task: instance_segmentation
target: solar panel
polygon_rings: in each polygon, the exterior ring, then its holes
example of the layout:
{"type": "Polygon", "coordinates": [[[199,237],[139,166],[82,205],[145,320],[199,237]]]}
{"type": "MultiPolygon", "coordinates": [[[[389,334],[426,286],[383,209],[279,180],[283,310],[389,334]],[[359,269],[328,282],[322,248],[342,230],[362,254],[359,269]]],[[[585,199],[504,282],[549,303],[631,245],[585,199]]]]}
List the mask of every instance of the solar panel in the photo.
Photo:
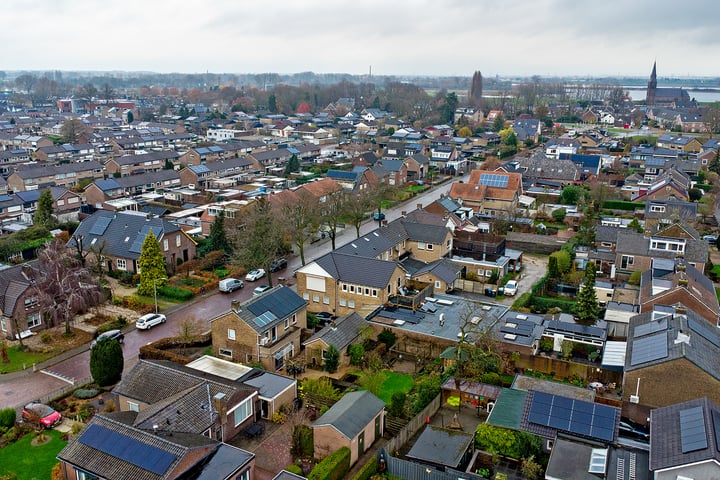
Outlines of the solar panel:
{"type": "Polygon", "coordinates": [[[694,407],[679,411],[680,423],[681,445],[682,452],[686,453],[704,449],[708,447],[704,415],[702,407],[694,407]]]}
{"type": "Polygon", "coordinates": [[[176,460],[176,456],[159,448],[122,434],[118,433],[99,425],[90,425],[81,435],[78,441],[92,448],[158,475],[164,474],[172,463],[176,460]]]}
{"type": "Polygon", "coordinates": [[[720,412],[716,411],[717,410],[712,410],[712,419],[714,427],[716,447],[720,452],[720,412]]]}
{"type": "Polygon", "coordinates": [[[667,332],[663,331],[634,340],[632,344],[631,365],[633,366],[668,357],[667,332]]]}
{"type": "Polygon", "coordinates": [[[93,235],[103,235],[106,229],[112,221],[112,217],[107,217],[100,216],[96,220],[92,227],[90,229],[89,233],[93,235]]]}
{"type": "Polygon", "coordinates": [[[146,237],[151,230],[157,239],[159,238],[161,231],[159,227],[154,227],[147,225],[143,225],[140,230],[138,234],[135,238],[129,250],[129,251],[137,253],[142,253],[142,245],[146,237]]]}
{"type": "Polygon", "coordinates": [[[611,442],[614,438],[617,422],[619,417],[617,408],[540,392],[534,392],[528,413],[528,422],[550,427],[570,433],[611,442]]]}
{"type": "Polygon", "coordinates": [[[636,326],[634,332],[634,338],[636,338],[651,334],[660,331],[667,330],[667,318],[663,318],[658,321],[652,321],[648,323],[636,326]]]}
{"type": "Polygon", "coordinates": [[[278,319],[272,312],[268,311],[262,314],[254,319],[253,322],[259,327],[263,327],[269,324],[278,319]]]}
{"type": "Polygon", "coordinates": [[[494,187],[507,188],[508,184],[509,177],[505,175],[493,174],[489,174],[481,174],[480,177],[479,183],[487,186],[494,187]]]}
{"type": "Polygon", "coordinates": [[[697,333],[717,347],[720,348],[720,335],[716,332],[707,327],[707,324],[699,322],[691,318],[687,319],[689,328],[696,333],[697,333]]]}

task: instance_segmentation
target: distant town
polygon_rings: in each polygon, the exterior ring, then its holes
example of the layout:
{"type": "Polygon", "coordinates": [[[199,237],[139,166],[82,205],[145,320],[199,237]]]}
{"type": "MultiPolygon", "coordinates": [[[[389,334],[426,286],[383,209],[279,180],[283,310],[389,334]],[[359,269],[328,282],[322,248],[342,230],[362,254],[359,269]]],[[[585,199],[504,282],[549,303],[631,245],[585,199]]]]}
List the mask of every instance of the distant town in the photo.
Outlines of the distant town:
{"type": "Polygon", "coordinates": [[[367,480],[596,479],[631,480],[720,478],[720,78],[663,78],[661,64],[652,63],[645,78],[568,78],[489,76],[422,77],[333,74],[163,74],[148,72],[0,71],[0,384],[0,478],[115,479],[367,480]]]}

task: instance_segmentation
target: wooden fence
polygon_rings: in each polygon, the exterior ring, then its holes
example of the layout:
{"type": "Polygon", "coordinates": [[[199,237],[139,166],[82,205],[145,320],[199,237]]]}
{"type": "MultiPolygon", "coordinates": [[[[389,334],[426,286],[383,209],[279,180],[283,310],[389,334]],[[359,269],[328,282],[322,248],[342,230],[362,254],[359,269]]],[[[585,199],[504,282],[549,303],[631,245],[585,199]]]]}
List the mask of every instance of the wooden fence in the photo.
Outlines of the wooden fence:
{"type": "Polygon", "coordinates": [[[425,408],[412,419],[392,438],[388,441],[385,447],[388,452],[393,455],[411,438],[419,431],[426,422],[426,418],[432,416],[437,412],[441,405],[441,394],[438,394],[425,408]]]}

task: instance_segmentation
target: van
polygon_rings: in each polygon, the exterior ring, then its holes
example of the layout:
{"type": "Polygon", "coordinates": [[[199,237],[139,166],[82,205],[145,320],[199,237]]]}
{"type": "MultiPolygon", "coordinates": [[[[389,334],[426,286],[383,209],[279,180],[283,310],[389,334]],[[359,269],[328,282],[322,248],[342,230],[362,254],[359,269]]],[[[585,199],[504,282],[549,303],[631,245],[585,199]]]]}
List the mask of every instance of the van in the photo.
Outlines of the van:
{"type": "Polygon", "coordinates": [[[219,291],[221,292],[230,293],[236,290],[244,287],[244,281],[234,278],[227,278],[219,281],[219,291]]]}

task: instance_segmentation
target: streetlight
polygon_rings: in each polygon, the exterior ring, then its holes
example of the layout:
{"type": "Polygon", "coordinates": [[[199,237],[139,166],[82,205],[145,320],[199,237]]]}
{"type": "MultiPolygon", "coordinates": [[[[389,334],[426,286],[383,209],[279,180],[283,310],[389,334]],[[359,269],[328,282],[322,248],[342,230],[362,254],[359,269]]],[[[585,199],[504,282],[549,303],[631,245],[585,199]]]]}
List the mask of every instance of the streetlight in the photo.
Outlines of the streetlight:
{"type": "Polygon", "coordinates": [[[167,280],[167,278],[165,277],[160,277],[162,278],[157,278],[153,279],[154,292],[154,296],[155,314],[159,313],[158,312],[158,310],[157,293],[156,282],[159,280],[167,280]]]}

